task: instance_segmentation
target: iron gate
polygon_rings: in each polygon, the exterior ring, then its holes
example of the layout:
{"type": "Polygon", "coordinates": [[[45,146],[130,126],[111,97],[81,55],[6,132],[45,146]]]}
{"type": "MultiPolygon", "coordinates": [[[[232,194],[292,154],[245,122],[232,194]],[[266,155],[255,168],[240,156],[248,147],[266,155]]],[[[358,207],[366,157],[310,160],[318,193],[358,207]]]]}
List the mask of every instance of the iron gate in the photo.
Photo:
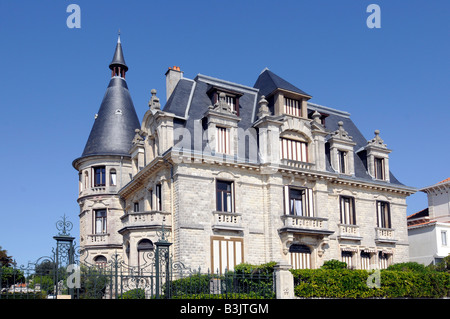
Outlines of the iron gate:
{"type": "Polygon", "coordinates": [[[171,244],[166,238],[167,231],[163,225],[161,231],[157,232],[160,238],[155,244],[154,250],[145,252],[142,265],[136,266],[131,266],[125,263],[120,254],[116,252],[106,263],[93,265],[88,263],[89,257],[86,250],[75,249],[74,238],[68,233],[72,228],[72,223],[66,220],[65,216],[57,223],[58,235],[53,237],[56,241],[56,247],[52,249],[52,255],[38,259],[35,263],[30,263],[26,266],[16,267],[0,267],[0,299],[70,298],[75,299],[140,299],[183,298],[274,298],[273,276],[271,272],[250,270],[238,272],[227,271],[223,274],[206,272],[202,273],[200,269],[194,271],[179,262],[173,262],[170,250],[171,244]]]}

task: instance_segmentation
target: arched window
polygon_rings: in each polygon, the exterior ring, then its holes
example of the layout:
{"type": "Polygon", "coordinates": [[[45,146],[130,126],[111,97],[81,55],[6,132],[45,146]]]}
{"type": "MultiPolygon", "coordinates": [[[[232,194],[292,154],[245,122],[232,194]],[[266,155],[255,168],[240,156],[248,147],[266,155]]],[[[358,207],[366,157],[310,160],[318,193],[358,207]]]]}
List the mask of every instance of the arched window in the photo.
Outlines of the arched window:
{"type": "Polygon", "coordinates": [[[105,267],[107,262],[107,258],[106,257],[102,255],[99,255],[95,257],[94,260],[95,265],[99,267],[100,268],[101,268],[105,267]]]}
{"type": "Polygon", "coordinates": [[[309,247],[305,245],[296,244],[292,244],[289,249],[291,265],[292,265],[293,269],[310,269],[311,267],[311,251],[309,247]]]}
{"type": "Polygon", "coordinates": [[[142,239],[142,240],[138,242],[137,248],[138,252],[138,266],[139,268],[144,266],[149,262],[149,258],[146,255],[148,252],[153,250],[154,248],[152,241],[148,239],[142,239]]]}
{"type": "Polygon", "coordinates": [[[117,178],[116,171],[115,169],[111,169],[110,172],[110,186],[116,186],[117,184],[117,178]]]}

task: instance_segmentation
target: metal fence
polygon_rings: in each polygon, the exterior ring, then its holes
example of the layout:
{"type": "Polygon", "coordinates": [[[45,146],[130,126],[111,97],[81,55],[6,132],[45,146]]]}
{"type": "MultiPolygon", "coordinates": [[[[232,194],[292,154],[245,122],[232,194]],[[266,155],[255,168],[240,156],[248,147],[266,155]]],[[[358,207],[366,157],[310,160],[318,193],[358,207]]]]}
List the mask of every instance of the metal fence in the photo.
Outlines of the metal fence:
{"type": "Polygon", "coordinates": [[[122,260],[121,255],[116,253],[107,263],[94,265],[87,263],[86,251],[77,251],[74,246],[74,239],[68,232],[71,228],[71,223],[64,218],[56,224],[60,233],[54,237],[56,244],[50,257],[43,257],[36,261],[25,266],[5,266],[0,268],[0,299],[46,299],[50,298],[59,299],[63,298],[78,299],[195,299],[216,298],[220,299],[265,298],[275,298],[273,273],[270,271],[245,267],[237,268],[233,271],[226,271],[222,274],[209,272],[203,273],[200,269],[192,270],[181,263],[172,261],[170,249],[171,244],[166,240],[164,226],[160,232],[162,236],[155,244],[155,248],[144,256],[144,264],[138,267],[128,265],[122,260]]]}

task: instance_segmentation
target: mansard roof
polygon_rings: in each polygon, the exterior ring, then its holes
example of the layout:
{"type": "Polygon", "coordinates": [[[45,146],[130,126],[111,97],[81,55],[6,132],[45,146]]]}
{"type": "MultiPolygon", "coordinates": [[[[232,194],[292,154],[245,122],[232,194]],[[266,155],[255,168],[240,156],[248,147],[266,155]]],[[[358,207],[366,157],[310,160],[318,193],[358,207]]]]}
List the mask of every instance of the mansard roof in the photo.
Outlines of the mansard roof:
{"type": "MultiPolygon", "coordinates": [[[[311,96],[267,69],[259,75],[254,87],[247,86],[199,74],[195,79],[181,78],[163,109],[163,111],[175,114],[174,128],[181,127],[189,129],[191,133],[191,145],[195,148],[197,143],[194,138],[194,124],[202,120],[212,102],[207,92],[213,87],[219,87],[242,94],[239,98],[239,118],[238,127],[244,130],[252,127],[256,120],[259,107],[258,102],[262,94],[268,96],[277,89],[281,89],[309,97],[311,96]]],[[[365,151],[360,151],[366,146],[368,142],[351,119],[349,113],[309,102],[307,102],[308,110],[312,111],[316,110],[322,114],[326,114],[325,130],[330,134],[339,129],[339,122],[343,122],[343,127],[356,145],[354,147],[355,154],[354,159],[355,176],[345,178],[359,180],[363,180],[383,184],[387,182],[374,180],[368,173],[365,151]]],[[[330,163],[329,153],[326,159],[326,171],[334,173],[330,163]]],[[[390,171],[390,184],[402,185],[394,176],[390,171]]],[[[205,146],[206,141],[200,146],[205,146]]]]}

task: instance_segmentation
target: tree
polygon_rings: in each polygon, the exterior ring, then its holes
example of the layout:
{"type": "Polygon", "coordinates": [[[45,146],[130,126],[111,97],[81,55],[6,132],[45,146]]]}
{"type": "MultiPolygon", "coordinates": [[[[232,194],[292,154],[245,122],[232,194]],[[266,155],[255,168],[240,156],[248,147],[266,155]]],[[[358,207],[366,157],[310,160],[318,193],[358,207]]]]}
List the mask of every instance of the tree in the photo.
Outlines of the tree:
{"type": "Polygon", "coordinates": [[[10,267],[14,265],[14,262],[12,256],[8,256],[6,249],[5,251],[0,245],[0,266],[10,267]]]}

